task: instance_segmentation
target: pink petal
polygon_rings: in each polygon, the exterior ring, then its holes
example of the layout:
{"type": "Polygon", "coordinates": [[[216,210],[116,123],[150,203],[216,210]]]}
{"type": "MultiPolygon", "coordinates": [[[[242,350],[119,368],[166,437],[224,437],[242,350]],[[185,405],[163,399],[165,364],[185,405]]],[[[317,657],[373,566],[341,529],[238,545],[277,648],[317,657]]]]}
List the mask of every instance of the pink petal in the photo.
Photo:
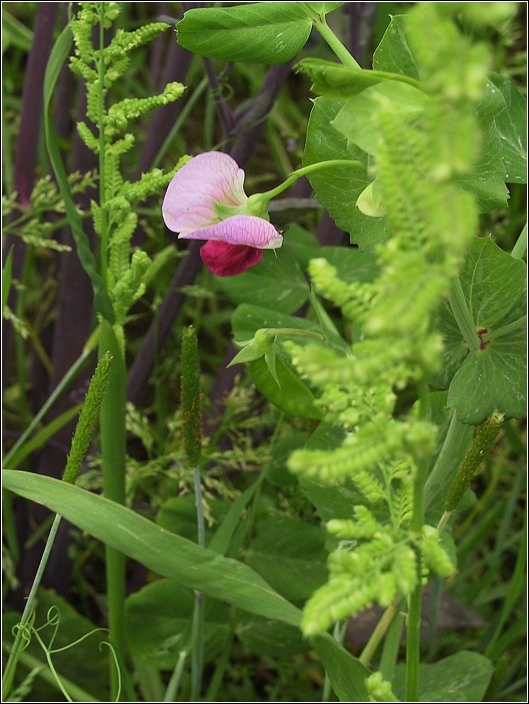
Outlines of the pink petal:
{"type": "Polygon", "coordinates": [[[283,238],[269,222],[256,216],[242,215],[235,215],[208,227],[179,235],[180,239],[217,240],[234,245],[245,245],[260,249],[274,249],[282,246],[283,238]]]}
{"type": "Polygon", "coordinates": [[[264,253],[262,249],[256,249],[252,247],[243,245],[233,245],[223,242],[215,240],[210,240],[200,249],[200,254],[203,261],[210,271],[217,276],[234,276],[257,264],[262,258],[264,253]]]}
{"type": "Polygon", "coordinates": [[[209,226],[218,221],[218,217],[215,207],[216,203],[234,206],[243,206],[248,200],[243,188],[244,172],[229,155],[219,152],[209,152],[198,155],[178,170],[168,186],[162,205],[162,212],[165,223],[170,230],[184,234],[209,226]]]}

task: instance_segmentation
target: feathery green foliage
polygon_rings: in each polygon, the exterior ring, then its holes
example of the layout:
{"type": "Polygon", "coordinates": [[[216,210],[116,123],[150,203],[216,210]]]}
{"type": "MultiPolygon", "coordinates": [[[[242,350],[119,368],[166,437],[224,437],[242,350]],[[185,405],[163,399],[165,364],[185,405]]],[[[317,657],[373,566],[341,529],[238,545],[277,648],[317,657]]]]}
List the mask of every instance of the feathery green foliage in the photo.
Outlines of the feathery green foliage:
{"type": "Polygon", "coordinates": [[[126,98],[107,106],[107,96],[112,86],[127,72],[131,52],[150,41],[169,27],[162,22],[151,23],[132,31],[117,29],[109,44],[104,46],[104,29],[110,29],[121,11],[119,3],[83,2],[71,24],[75,47],[75,56],[69,61],[72,71],[85,79],[87,86],[87,115],[96,131],[85,122],[78,123],[79,134],[88,148],[100,157],[100,184],[99,202],[92,201],[92,214],[96,231],[102,242],[102,254],[104,265],[106,282],[115,310],[117,325],[123,325],[127,311],[136,300],[143,295],[145,288],[145,274],[151,262],[144,252],[131,255],[130,242],[139,221],[133,206],[167,186],[175,171],[165,174],[158,168],[144,175],[135,183],[128,183],[121,172],[121,159],[135,144],[135,135],[127,129],[131,120],[141,117],[155,109],[174,101],[182,95],[184,88],[180,83],[168,83],[161,94],[144,98],[126,98]],[[99,48],[95,47],[92,38],[95,26],[100,26],[99,48]]]}
{"type": "MultiPolygon", "coordinates": [[[[434,526],[423,525],[419,534],[410,522],[414,509],[414,482],[421,481],[417,468],[427,462],[436,445],[437,427],[419,415],[416,408],[406,415],[396,415],[396,393],[411,383],[421,384],[441,366],[442,342],[433,325],[435,311],[448,293],[476,229],[478,212],[474,195],[461,189],[459,180],[472,171],[481,137],[475,110],[485,90],[488,62],[484,46],[471,44],[459,32],[449,12],[436,3],[421,3],[410,12],[405,33],[419,63],[422,89],[427,96],[420,110],[405,112],[389,98],[383,82],[371,88],[378,106],[374,119],[379,138],[374,142],[373,153],[377,190],[392,236],[377,248],[379,275],[372,283],[345,283],[325,259],[314,259],[308,268],[317,291],[340,307],[357,332],[350,354],[341,355],[334,349],[316,344],[286,346],[297,371],[319,389],[319,402],[326,410],[326,420],[346,431],[342,444],[332,450],[298,449],[291,455],[288,466],[293,472],[335,483],[351,477],[376,515],[366,506],[355,506],[352,519],[330,521],[328,531],[342,538],[338,549],[329,556],[330,581],[314,593],[305,606],[302,628],[307,635],[316,633],[376,602],[384,607],[416,590],[420,564],[442,578],[454,573],[455,564],[434,526]],[[435,39],[423,32],[428,25],[435,39]],[[382,505],[384,520],[379,517],[382,505]]],[[[358,117],[344,105],[340,121],[353,141],[358,117]]]]}

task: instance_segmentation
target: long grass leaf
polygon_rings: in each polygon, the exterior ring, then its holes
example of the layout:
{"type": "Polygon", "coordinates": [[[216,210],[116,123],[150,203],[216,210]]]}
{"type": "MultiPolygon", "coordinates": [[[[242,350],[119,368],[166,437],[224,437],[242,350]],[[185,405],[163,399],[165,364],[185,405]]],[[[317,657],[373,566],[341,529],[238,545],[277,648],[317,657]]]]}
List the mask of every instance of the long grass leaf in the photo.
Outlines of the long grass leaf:
{"type": "Polygon", "coordinates": [[[301,612],[277,593],[256,573],[246,565],[230,558],[226,558],[206,548],[201,548],[194,543],[160,527],[129,509],[104,498],[51,478],[21,471],[5,470],[3,474],[5,488],[36,502],[43,504],[90,534],[152,570],[181,584],[227,602],[247,611],[296,626],[301,622],[301,612]]]}

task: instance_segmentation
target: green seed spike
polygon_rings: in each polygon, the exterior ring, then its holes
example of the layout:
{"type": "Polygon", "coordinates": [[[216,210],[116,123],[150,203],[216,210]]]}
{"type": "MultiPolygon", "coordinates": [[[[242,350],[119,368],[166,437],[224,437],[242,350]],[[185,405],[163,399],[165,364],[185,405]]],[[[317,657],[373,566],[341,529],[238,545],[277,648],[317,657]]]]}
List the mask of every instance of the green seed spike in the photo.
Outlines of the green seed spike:
{"type": "Polygon", "coordinates": [[[201,399],[198,348],[195,329],[191,326],[183,329],[182,342],[181,373],[181,394],[184,448],[191,466],[194,467],[198,466],[201,454],[202,435],[201,416],[201,399]]]}
{"type": "Polygon", "coordinates": [[[479,472],[480,467],[483,460],[493,447],[504,419],[504,415],[495,410],[488,420],[483,423],[465,457],[452,483],[445,502],[445,512],[449,512],[455,509],[462,497],[465,490],[470,484],[472,480],[479,472]]]}
{"type": "Polygon", "coordinates": [[[97,426],[101,405],[108,383],[112,355],[107,351],[99,361],[90,383],[74,434],[72,441],[71,450],[68,456],[65,470],[63,476],[63,481],[74,484],[82,462],[87,452],[90,441],[97,426]]]}

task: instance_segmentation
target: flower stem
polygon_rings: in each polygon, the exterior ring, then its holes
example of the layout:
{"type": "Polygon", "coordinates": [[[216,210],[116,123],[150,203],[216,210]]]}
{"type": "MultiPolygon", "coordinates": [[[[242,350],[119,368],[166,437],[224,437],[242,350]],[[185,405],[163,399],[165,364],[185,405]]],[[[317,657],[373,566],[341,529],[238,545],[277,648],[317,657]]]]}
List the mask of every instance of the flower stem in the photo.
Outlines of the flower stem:
{"type": "Polygon", "coordinates": [[[334,52],[337,57],[343,64],[352,68],[360,70],[360,66],[359,65],[350,53],[330,28],[326,21],[325,16],[321,16],[317,20],[313,20],[313,25],[325,41],[334,52]]]}
{"type": "Polygon", "coordinates": [[[275,188],[258,195],[269,200],[276,197],[286,190],[301,177],[314,172],[324,169],[339,167],[352,167],[359,170],[364,170],[363,164],[355,160],[340,160],[336,159],[319,162],[305,166],[295,171],[281,184],[275,188]]]}

